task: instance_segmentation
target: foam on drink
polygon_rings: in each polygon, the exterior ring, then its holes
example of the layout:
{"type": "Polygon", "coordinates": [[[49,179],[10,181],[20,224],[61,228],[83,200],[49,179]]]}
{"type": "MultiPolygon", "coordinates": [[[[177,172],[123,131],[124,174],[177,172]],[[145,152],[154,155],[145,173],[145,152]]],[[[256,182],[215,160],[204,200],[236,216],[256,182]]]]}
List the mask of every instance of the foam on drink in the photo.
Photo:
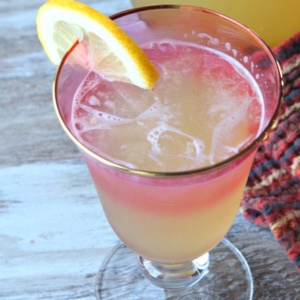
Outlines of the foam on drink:
{"type": "Polygon", "coordinates": [[[79,138],[93,151],[99,155],[120,164],[133,168],[155,171],[169,172],[204,167],[218,162],[238,152],[256,137],[260,129],[263,113],[262,98],[258,88],[250,74],[240,65],[231,58],[209,49],[193,44],[185,43],[167,39],[150,43],[142,47],[156,66],[162,76],[152,92],[143,90],[129,84],[118,82],[110,82],[91,71],[77,91],[73,105],[73,125],[77,132],[79,138]]]}

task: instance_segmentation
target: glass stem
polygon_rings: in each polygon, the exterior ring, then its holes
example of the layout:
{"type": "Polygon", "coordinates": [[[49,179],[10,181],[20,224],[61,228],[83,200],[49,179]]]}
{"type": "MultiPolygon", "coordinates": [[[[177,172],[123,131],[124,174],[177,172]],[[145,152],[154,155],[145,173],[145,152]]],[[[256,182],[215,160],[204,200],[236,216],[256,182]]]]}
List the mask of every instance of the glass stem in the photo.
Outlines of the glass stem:
{"type": "Polygon", "coordinates": [[[207,253],[192,261],[187,262],[183,263],[167,264],[154,262],[139,256],[139,262],[144,276],[150,280],[154,284],[160,287],[167,289],[182,289],[191,286],[199,281],[206,273],[208,268],[209,262],[209,253],[207,253]]]}

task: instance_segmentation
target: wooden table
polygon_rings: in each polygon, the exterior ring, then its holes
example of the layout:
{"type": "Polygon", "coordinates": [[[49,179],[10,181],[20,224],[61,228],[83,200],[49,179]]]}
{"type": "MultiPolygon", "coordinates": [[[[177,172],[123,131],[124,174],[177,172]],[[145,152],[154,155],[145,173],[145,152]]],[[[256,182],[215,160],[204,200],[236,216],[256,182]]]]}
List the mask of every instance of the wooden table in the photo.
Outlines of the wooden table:
{"type": "MultiPolygon", "coordinates": [[[[95,286],[96,274],[104,259],[118,239],[112,231],[105,218],[87,169],[76,148],[69,140],[58,123],[53,109],[51,91],[55,68],[47,60],[36,36],[35,19],[38,7],[45,1],[41,0],[26,1],[22,0],[0,1],[0,74],[1,106],[0,113],[1,127],[0,138],[1,142],[0,151],[0,300],[83,299],[88,300],[95,299],[95,286]]],[[[300,275],[289,261],[269,230],[260,228],[248,222],[238,215],[234,224],[227,237],[240,249],[248,261],[253,274],[255,289],[254,298],[263,300],[272,299],[300,299],[300,275]]],[[[131,7],[129,1],[121,0],[91,0],[85,2],[109,15],[131,7]]]]}

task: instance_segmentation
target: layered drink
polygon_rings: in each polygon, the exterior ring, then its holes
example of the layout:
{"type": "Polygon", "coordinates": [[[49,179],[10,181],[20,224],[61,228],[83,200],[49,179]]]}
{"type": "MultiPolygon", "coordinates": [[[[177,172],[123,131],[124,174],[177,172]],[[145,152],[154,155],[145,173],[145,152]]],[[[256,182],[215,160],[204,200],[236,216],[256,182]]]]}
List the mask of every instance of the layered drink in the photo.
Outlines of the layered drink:
{"type": "Polygon", "coordinates": [[[144,90],[128,83],[114,82],[91,70],[87,71],[74,94],[70,116],[72,130],[76,138],[93,153],[109,163],[101,165],[94,157],[84,154],[108,220],[114,230],[123,242],[140,255],[157,262],[170,263],[185,262],[196,258],[210,250],[222,239],[230,227],[237,213],[254,153],[252,150],[241,159],[231,162],[230,158],[241,152],[255,140],[263,128],[264,106],[260,89],[250,72],[232,57],[223,53],[195,43],[185,42],[174,39],[157,39],[143,44],[142,47],[160,73],[160,79],[152,90],[144,90]],[[225,165],[220,169],[210,170],[219,164],[225,165]],[[201,169],[210,169],[199,176],[198,172],[201,169]],[[121,166],[122,171],[113,166],[121,166]]]}

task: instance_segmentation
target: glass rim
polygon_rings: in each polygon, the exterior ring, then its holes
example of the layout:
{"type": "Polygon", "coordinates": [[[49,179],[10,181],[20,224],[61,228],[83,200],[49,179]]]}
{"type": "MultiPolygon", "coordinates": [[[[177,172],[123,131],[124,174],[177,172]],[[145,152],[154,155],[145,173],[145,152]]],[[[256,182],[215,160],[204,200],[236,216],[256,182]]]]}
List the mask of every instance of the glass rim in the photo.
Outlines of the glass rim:
{"type": "Polygon", "coordinates": [[[225,19],[249,32],[261,45],[263,49],[273,61],[277,75],[279,84],[278,89],[278,96],[276,108],[273,113],[267,125],[261,133],[247,146],[237,153],[223,160],[214,164],[198,168],[176,171],[168,171],[164,172],[160,171],[153,171],[131,168],[114,162],[97,154],[87,147],[74,135],[65,123],[58,107],[57,94],[57,88],[60,74],[66,61],[71,54],[74,48],[78,45],[79,41],[76,41],[74,45],[68,50],[62,59],[55,74],[52,92],[55,112],[64,131],[80,150],[100,163],[108,167],[127,173],[148,177],[175,177],[199,174],[210,172],[226,166],[251,152],[260,142],[266,138],[270,130],[275,126],[283,97],[283,77],[280,65],[271,49],[259,36],[246,26],[231,18],[218,12],[208,9],[191,5],[158,4],[159,5],[150,5],[133,8],[114,14],[109,17],[113,20],[129,15],[143,11],[162,9],[184,9],[198,11],[205,13],[212,14],[218,17],[225,19]]]}

